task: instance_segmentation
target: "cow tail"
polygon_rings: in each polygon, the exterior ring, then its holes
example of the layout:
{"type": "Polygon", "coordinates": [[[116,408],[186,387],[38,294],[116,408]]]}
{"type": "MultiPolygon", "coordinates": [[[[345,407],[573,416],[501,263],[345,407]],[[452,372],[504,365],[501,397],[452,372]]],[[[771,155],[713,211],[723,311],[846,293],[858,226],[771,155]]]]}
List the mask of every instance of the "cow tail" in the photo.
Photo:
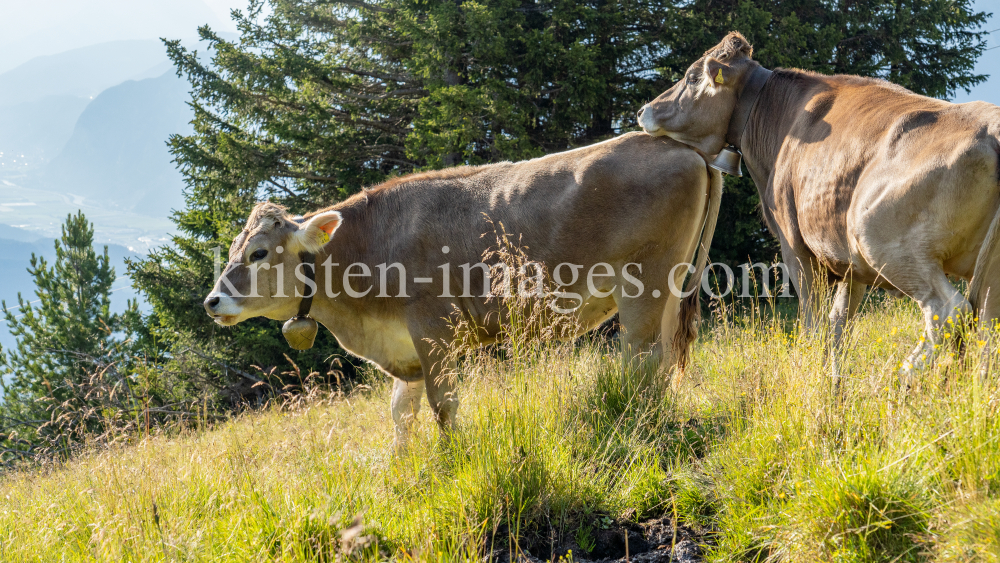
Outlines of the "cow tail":
{"type": "MultiPolygon", "coordinates": [[[[995,293],[1000,293],[1000,285],[994,282],[1000,278],[1000,228],[1000,208],[995,213],[985,238],[978,254],[969,288],[969,301],[973,307],[974,315],[984,323],[990,320],[986,316],[987,299],[1000,299],[1000,295],[990,295],[991,291],[995,293]]],[[[998,153],[997,172],[1000,173],[1000,153],[998,153]]]]}
{"type": "Polygon", "coordinates": [[[678,327],[672,343],[673,353],[679,373],[682,373],[688,363],[690,346],[697,336],[701,307],[699,285],[704,271],[708,264],[708,253],[716,226],[721,202],[723,183],[721,172],[708,167],[709,179],[709,191],[705,218],[699,242],[695,252],[694,263],[695,269],[685,286],[685,293],[691,293],[680,303],[678,327]]]}

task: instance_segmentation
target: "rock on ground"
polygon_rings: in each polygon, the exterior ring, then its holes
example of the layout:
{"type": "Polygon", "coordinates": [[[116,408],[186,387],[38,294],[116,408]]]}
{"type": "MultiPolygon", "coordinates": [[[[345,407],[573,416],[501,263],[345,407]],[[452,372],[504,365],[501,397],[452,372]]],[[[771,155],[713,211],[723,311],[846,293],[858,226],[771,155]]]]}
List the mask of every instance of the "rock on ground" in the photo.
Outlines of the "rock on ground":
{"type": "Polygon", "coordinates": [[[572,562],[577,563],[698,563],[702,561],[701,536],[690,528],[679,526],[675,529],[671,520],[665,517],[636,524],[621,524],[596,531],[593,551],[587,552],[570,540],[557,547],[550,547],[551,554],[541,555],[542,550],[535,546],[534,553],[529,548],[513,555],[506,549],[494,552],[485,559],[492,563],[540,563],[548,561],[569,561],[568,552],[572,550],[572,562]]]}

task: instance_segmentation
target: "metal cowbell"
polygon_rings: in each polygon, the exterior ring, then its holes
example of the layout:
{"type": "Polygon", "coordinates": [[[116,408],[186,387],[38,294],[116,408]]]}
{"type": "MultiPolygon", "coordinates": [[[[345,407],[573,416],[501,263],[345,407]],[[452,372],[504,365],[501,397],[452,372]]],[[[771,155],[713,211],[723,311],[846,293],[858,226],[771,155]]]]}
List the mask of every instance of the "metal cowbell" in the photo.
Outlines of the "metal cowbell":
{"type": "Polygon", "coordinates": [[[282,332],[286,340],[291,347],[296,350],[306,350],[312,347],[318,331],[318,325],[316,321],[310,317],[304,316],[297,316],[286,321],[282,328],[282,332]]]}
{"type": "Polygon", "coordinates": [[[738,150],[731,146],[727,146],[719,153],[715,159],[711,162],[709,166],[731,176],[742,177],[741,164],[742,155],[738,150]]]}

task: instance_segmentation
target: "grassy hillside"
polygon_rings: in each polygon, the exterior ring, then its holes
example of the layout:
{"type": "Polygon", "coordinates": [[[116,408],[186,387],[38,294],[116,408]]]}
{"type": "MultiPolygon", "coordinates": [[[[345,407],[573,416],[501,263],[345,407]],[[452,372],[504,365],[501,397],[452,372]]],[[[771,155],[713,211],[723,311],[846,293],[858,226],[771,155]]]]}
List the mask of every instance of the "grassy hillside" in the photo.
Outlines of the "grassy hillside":
{"type": "Polygon", "coordinates": [[[801,337],[788,320],[763,320],[752,310],[732,321],[714,320],[696,346],[693,367],[680,393],[673,394],[652,372],[625,368],[613,353],[597,345],[549,345],[509,353],[504,361],[488,356],[467,356],[463,362],[459,424],[450,441],[441,443],[426,408],[419,418],[417,438],[406,455],[392,456],[387,383],[377,377],[345,394],[322,393],[200,430],[134,439],[130,444],[84,456],[63,466],[6,475],[0,485],[0,559],[7,561],[304,561],[344,559],[480,560],[488,552],[506,561],[513,551],[575,560],[623,556],[627,536],[631,561],[665,560],[672,544],[694,537],[707,561],[743,561],[769,557],[790,561],[997,561],[1000,550],[1000,423],[996,377],[977,385],[979,353],[969,353],[966,363],[947,357],[906,394],[898,385],[895,368],[919,337],[917,310],[909,301],[868,304],[852,335],[843,394],[835,396],[825,374],[821,337],[801,337]]]}

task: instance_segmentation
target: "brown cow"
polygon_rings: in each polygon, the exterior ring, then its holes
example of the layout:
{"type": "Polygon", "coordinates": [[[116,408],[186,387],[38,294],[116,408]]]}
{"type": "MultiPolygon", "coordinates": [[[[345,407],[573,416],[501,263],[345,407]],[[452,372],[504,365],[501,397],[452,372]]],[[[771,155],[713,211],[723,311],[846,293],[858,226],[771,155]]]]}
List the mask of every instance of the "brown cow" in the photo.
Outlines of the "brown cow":
{"type": "MultiPolygon", "coordinates": [[[[698,308],[697,291],[683,301],[677,290],[692,267],[675,267],[695,258],[696,249],[709,247],[721,197],[721,178],[697,152],[673,140],[634,133],[590,146],[523,162],[449,169],[400,177],[297,220],[278,205],[258,204],[229,251],[229,263],[204,305],[219,324],[232,325],[257,315],[283,321],[297,314],[303,295],[309,295],[302,256],[314,254],[316,294],[309,313],[336,336],[344,349],[369,360],[395,378],[392,405],[397,447],[404,444],[425,387],[432,410],[444,430],[451,424],[458,403],[430,342],[449,342],[454,336],[447,320],[456,310],[484,330],[481,341],[486,344],[500,332],[500,303],[485,297],[483,269],[473,267],[496,242],[494,224],[503,224],[530,259],[546,265],[565,293],[577,293],[575,314],[583,330],[594,327],[619,311],[625,349],[660,356],[664,367],[681,360],[671,351],[671,344],[684,353],[693,335],[690,324],[698,308]]],[[[700,267],[684,289],[698,287],[700,267]]],[[[702,268],[708,255],[702,251],[696,263],[702,268]]]]}
{"type": "Polygon", "coordinates": [[[1000,283],[1000,251],[997,247],[998,213],[998,156],[1000,152],[1000,108],[981,101],[958,105],[922,96],[882,80],[852,76],[826,76],[800,70],[780,69],[770,72],[752,60],[752,48],[740,33],[732,32],[688,69],[685,78],[639,111],[639,123],[648,134],[669,136],[709,154],[718,154],[727,142],[741,149],[748,169],[758,188],[766,222],[779,239],[783,258],[791,271],[808,327],[816,312],[809,292],[817,272],[837,284],[831,318],[835,359],[845,321],[855,314],[867,285],[893,287],[918,301],[925,319],[925,336],[902,366],[907,379],[914,368],[930,361],[942,339],[941,327],[973,309],[982,320],[996,320],[1000,311],[1000,283]],[[948,274],[971,280],[970,303],[949,281],[948,274]]]}

